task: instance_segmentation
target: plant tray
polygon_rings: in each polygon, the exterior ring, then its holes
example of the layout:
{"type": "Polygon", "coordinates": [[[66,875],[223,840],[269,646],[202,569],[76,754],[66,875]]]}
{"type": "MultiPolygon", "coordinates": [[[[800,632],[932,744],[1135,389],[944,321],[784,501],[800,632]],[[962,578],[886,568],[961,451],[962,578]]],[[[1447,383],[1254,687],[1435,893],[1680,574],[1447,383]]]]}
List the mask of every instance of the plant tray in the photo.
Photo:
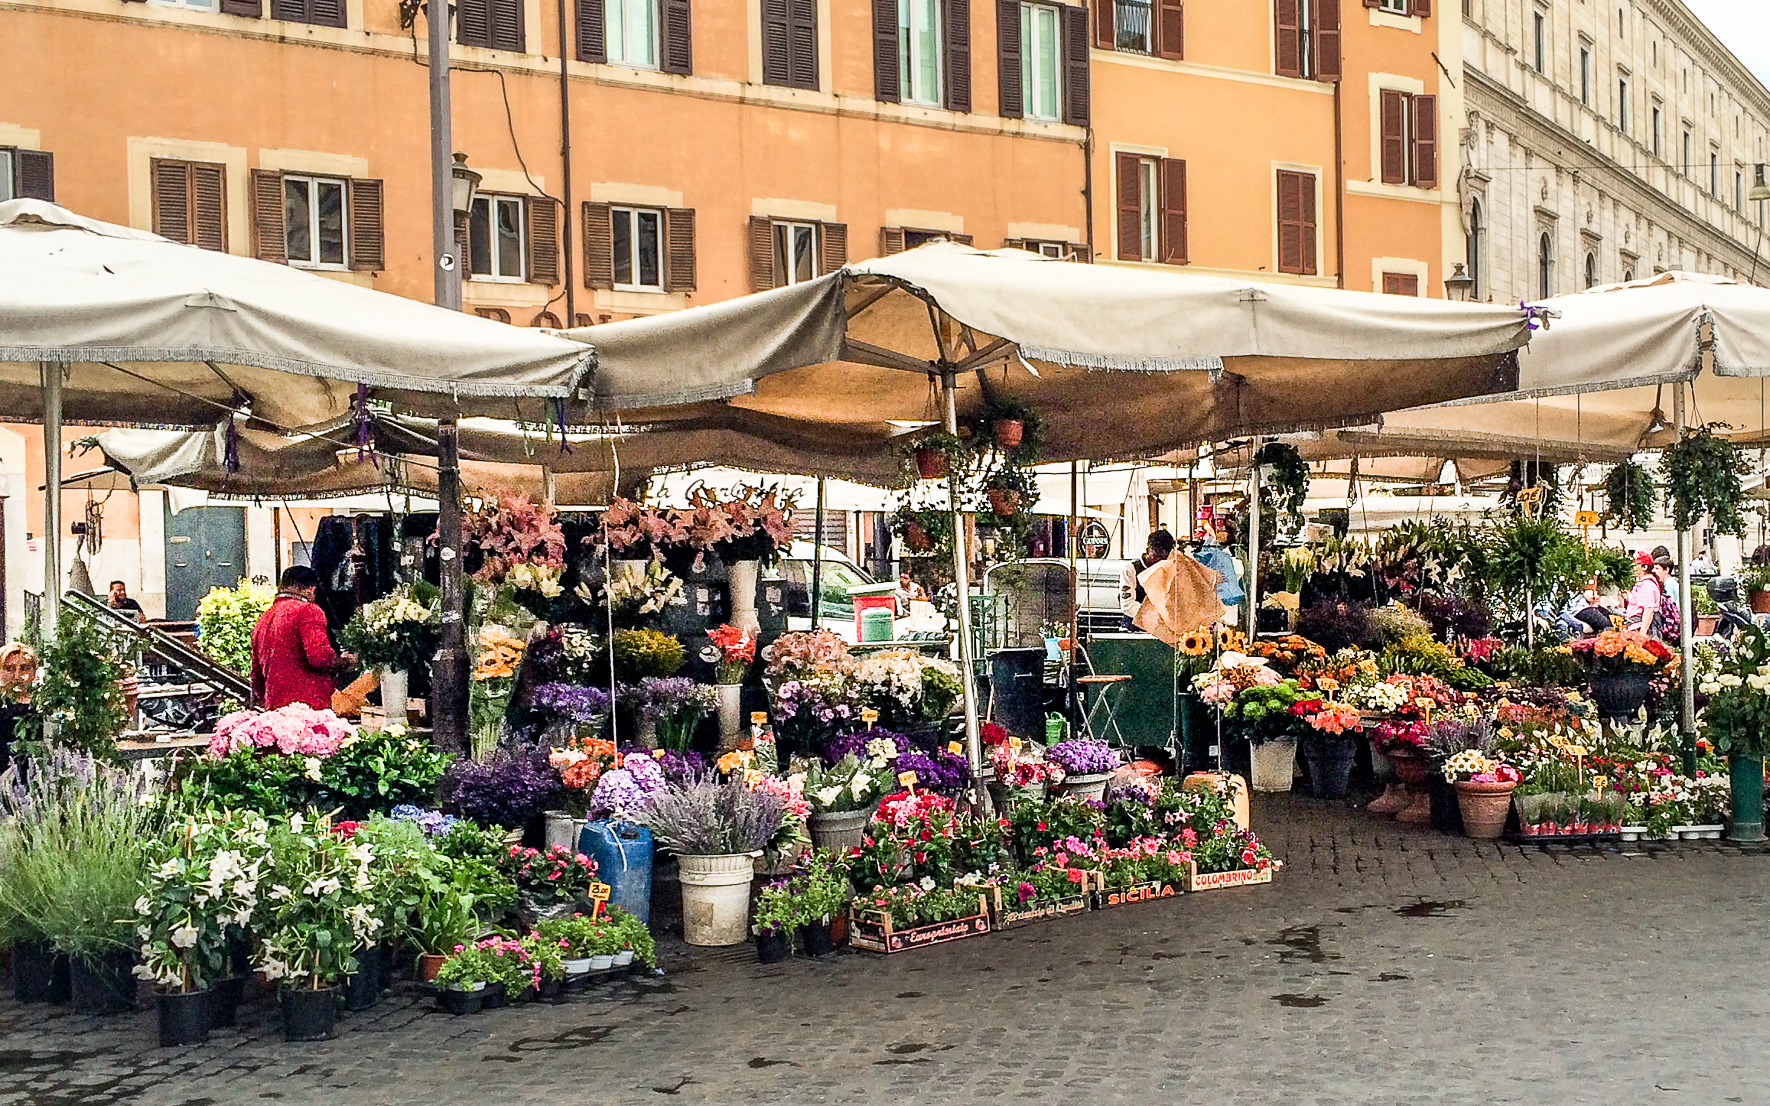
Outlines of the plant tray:
{"type": "Polygon", "coordinates": [[[1084,892],[1054,900],[1036,901],[1026,904],[1016,904],[1013,909],[1000,909],[995,917],[994,927],[998,929],[1014,928],[1041,921],[1083,913],[1091,909],[1093,892],[1084,892]]]}
{"type": "Polygon", "coordinates": [[[895,929],[889,913],[876,910],[853,911],[849,923],[849,943],[852,948],[888,954],[896,953],[989,933],[991,929],[990,915],[984,895],[978,897],[978,913],[971,916],[900,930],[895,929]]]}
{"type": "Polygon", "coordinates": [[[1200,873],[1194,864],[1190,864],[1185,890],[1189,892],[1196,892],[1272,883],[1273,865],[1262,870],[1241,869],[1222,872],[1200,873]]]}
{"type": "Polygon", "coordinates": [[[1568,845],[1620,842],[1622,835],[1620,830],[1582,833],[1563,832],[1527,834],[1521,831],[1509,831],[1504,835],[1507,842],[1518,844],[1555,845],[1568,845]]]}
{"type": "Polygon", "coordinates": [[[1103,888],[1094,892],[1095,909],[1106,909],[1176,897],[1187,889],[1185,880],[1174,881],[1170,880],[1140,883],[1128,887],[1109,890],[1103,888]]]}

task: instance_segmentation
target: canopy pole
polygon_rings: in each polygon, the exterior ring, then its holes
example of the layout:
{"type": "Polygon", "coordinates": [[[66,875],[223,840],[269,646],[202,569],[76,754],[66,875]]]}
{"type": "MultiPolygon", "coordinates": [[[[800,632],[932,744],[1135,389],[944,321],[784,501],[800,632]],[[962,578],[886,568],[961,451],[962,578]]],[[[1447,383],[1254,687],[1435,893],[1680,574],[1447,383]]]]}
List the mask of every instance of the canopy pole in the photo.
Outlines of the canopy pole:
{"type": "MultiPolygon", "coordinates": [[[[1679,527],[1676,538],[1679,598],[1680,694],[1679,726],[1685,776],[1694,777],[1696,770],[1696,744],[1694,667],[1691,644],[1693,599],[1690,580],[1691,534],[1688,528],[1679,527]]],[[[1683,439],[1687,421],[1685,384],[1676,385],[1674,396],[1674,421],[1677,441],[1683,439]]]]}
{"type": "Polygon", "coordinates": [[[462,289],[454,232],[452,128],[450,73],[451,24],[448,4],[439,0],[430,0],[426,5],[427,22],[431,189],[433,245],[433,291],[435,305],[455,310],[462,310],[462,289]]]}
{"type": "Polygon", "coordinates": [[[59,621],[61,594],[63,589],[61,536],[62,530],[62,367],[60,363],[45,360],[41,365],[43,400],[43,437],[45,458],[44,578],[39,631],[45,644],[54,639],[59,621]]]}
{"type": "MultiPolygon", "coordinates": [[[[975,661],[973,648],[968,551],[956,469],[950,469],[948,476],[950,510],[953,532],[953,562],[959,638],[959,651],[967,758],[974,778],[981,779],[982,758],[975,676],[975,661]]],[[[956,390],[956,370],[944,360],[940,365],[944,428],[948,434],[956,437],[958,433],[956,390]]],[[[992,813],[992,803],[987,787],[976,789],[976,805],[983,814],[992,813]]]]}
{"type": "Polygon", "coordinates": [[[433,739],[438,749],[464,755],[469,749],[467,729],[468,672],[464,602],[465,596],[461,556],[462,534],[462,511],[457,420],[452,418],[439,420],[437,440],[438,462],[438,535],[440,570],[441,643],[432,664],[433,739]]]}
{"type": "Polygon", "coordinates": [[[824,533],[826,478],[819,476],[816,481],[815,526],[810,594],[811,628],[814,632],[820,628],[821,614],[822,538],[824,533]]]}
{"type": "Polygon", "coordinates": [[[1260,488],[1261,479],[1257,457],[1261,444],[1261,438],[1256,434],[1251,445],[1248,552],[1246,599],[1248,605],[1247,618],[1247,635],[1250,645],[1255,640],[1257,633],[1260,488]]]}

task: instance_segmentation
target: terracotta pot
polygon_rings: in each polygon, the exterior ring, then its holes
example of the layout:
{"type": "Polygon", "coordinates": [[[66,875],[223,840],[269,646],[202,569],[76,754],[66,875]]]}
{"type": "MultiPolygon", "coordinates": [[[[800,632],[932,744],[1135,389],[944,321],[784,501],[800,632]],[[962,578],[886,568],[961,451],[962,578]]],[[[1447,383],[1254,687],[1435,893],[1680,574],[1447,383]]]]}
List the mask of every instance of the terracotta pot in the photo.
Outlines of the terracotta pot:
{"type": "Polygon", "coordinates": [[[1018,509],[1021,497],[1019,492],[1013,489],[997,488],[988,488],[987,497],[992,510],[996,515],[1005,517],[1013,515],[1018,509]]]}
{"type": "Polygon", "coordinates": [[[947,477],[949,471],[949,463],[945,454],[935,449],[917,449],[915,453],[915,461],[920,479],[935,479],[947,477]]]}
{"type": "Polygon", "coordinates": [[[1696,636],[1708,636],[1713,634],[1718,623],[1719,614],[1696,614],[1692,633],[1696,636]]]}
{"type": "Polygon", "coordinates": [[[1513,783],[1495,783],[1460,781],[1455,784],[1458,802],[1461,809],[1464,831],[1468,837],[1482,839],[1496,839],[1501,836],[1510,808],[1511,796],[1517,785],[1513,783]]]}
{"type": "Polygon", "coordinates": [[[418,974],[421,982],[433,982],[447,958],[441,955],[421,954],[418,958],[418,974]]]}
{"type": "Polygon", "coordinates": [[[933,550],[936,543],[920,523],[910,522],[905,524],[903,535],[906,547],[912,552],[923,553],[933,550]]]}
{"type": "Polygon", "coordinates": [[[992,430],[997,445],[1006,448],[1016,447],[1022,443],[1024,432],[1024,421],[1020,419],[998,419],[993,423],[992,430]]]}
{"type": "Polygon", "coordinates": [[[1411,797],[1405,784],[1392,782],[1386,785],[1384,793],[1365,807],[1366,811],[1377,815],[1390,816],[1396,814],[1411,804],[1411,797]]]}
{"type": "Polygon", "coordinates": [[[1758,589],[1752,591],[1749,596],[1750,608],[1754,614],[1770,614],[1770,589],[1758,589]]]}
{"type": "Polygon", "coordinates": [[[1395,813],[1396,821],[1408,824],[1425,825],[1431,821],[1429,781],[1430,767],[1425,759],[1412,752],[1392,750],[1389,755],[1398,775],[1407,786],[1411,801],[1408,806],[1395,813]]]}

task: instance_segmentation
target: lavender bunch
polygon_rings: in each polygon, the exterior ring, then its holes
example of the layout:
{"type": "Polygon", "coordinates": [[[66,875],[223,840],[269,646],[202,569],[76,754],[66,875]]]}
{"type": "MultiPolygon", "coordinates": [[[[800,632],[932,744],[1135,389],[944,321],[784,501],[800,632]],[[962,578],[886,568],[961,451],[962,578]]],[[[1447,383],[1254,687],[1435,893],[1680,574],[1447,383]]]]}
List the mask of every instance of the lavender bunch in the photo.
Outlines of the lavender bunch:
{"type": "Polygon", "coordinates": [[[545,745],[529,748],[499,748],[482,761],[463,758],[452,763],[438,788],[444,807],[483,826],[520,827],[559,803],[563,787],[558,771],[549,763],[549,750],[545,745]]]}
{"type": "Polygon", "coordinates": [[[726,855],[758,851],[768,846],[782,828],[786,813],[784,800],[768,791],[748,789],[738,778],[723,783],[712,775],[697,775],[653,795],[649,804],[635,814],[633,821],[650,829],[660,847],[681,855],[726,855]]]}

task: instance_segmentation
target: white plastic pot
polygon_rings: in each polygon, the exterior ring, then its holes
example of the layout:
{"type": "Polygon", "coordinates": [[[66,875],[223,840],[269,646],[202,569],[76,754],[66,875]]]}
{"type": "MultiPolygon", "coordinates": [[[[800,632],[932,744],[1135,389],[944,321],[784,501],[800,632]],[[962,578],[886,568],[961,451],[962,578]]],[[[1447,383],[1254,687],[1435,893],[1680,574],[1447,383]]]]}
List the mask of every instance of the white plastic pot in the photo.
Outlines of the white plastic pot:
{"type": "Polygon", "coordinates": [[[756,602],[756,594],[759,566],[757,560],[738,560],[728,564],[728,578],[730,598],[730,625],[752,634],[760,633],[760,625],[756,602]]]}
{"type": "Polygon", "coordinates": [[[390,668],[381,668],[379,675],[379,681],[384,715],[387,722],[405,724],[408,719],[407,705],[408,701],[408,674],[405,670],[390,668]]]}
{"type": "Polygon", "coordinates": [[[1251,785],[1253,790],[1264,792],[1287,792],[1291,790],[1295,771],[1296,742],[1292,739],[1277,739],[1251,745],[1251,785]]]}
{"type": "Polygon", "coordinates": [[[741,696],[743,688],[741,684],[717,684],[719,701],[718,708],[718,718],[720,733],[720,749],[735,749],[744,734],[744,719],[741,709],[741,696]]]}
{"type": "Polygon", "coordinates": [[[684,855],[677,858],[682,898],[685,942],[692,945],[712,947],[738,945],[747,941],[750,886],[754,876],[754,855],[746,854],[684,855]]]}
{"type": "Polygon", "coordinates": [[[633,962],[635,955],[634,949],[624,949],[614,955],[613,960],[613,967],[619,967],[628,966],[633,962]]]}
{"type": "Polygon", "coordinates": [[[1078,798],[1099,801],[1103,800],[1106,788],[1111,777],[1111,773],[1093,773],[1089,774],[1066,776],[1062,784],[1062,789],[1064,793],[1078,798]]]}
{"type": "Polygon", "coordinates": [[[583,820],[566,811],[558,810],[544,811],[545,841],[548,850],[557,844],[573,852],[577,852],[577,841],[583,820]]]}
{"type": "Polygon", "coordinates": [[[613,966],[614,954],[602,954],[593,956],[589,958],[589,969],[593,971],[606,970],[613,966]]]}
{"type": "Polygon", "coordinates": [[[592,958],[567,959],[563,960],[563,968],[566,974],[572,976],[585,974],[592,970],[592,958]]]}

